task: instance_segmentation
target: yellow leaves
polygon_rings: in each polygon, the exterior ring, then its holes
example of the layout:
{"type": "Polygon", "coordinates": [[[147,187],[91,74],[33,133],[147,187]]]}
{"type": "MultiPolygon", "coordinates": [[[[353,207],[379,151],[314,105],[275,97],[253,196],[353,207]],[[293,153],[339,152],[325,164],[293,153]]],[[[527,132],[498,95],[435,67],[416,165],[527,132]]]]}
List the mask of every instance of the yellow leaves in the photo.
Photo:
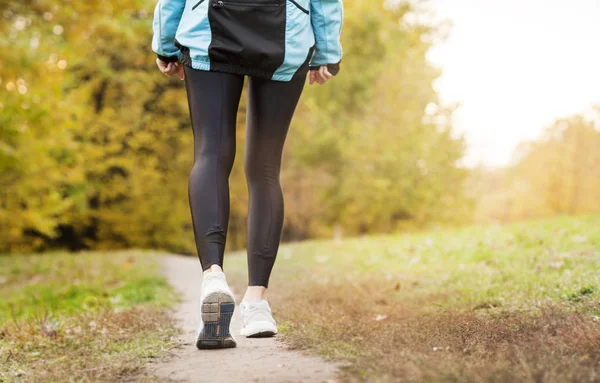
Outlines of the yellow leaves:
{"type": "Polygon", "coordinates": [[[15,152],[14,148],[9,145],[8,144],[1,141],[0,142],[0,153],[1,153],[6,156],[13,156],[15,152]]]}
{"type": "Polygon", "coordinates": [[[156,143],[156,139],[155,135],[147,131],[142,130],[135,133],[135,136],[131,139],[130,144],[133,149],[140,149],[145,147],[152,148],[156,143]]]}
{"type": "Polygon", "coordinates": [[[22,215],[25,226],[35,230],[49,237],[52,237],[54,233],[54,228],[55,224],[54,220],[48,219],[43,215],[43,211],[39,211],[27,210],[22,215]]]}

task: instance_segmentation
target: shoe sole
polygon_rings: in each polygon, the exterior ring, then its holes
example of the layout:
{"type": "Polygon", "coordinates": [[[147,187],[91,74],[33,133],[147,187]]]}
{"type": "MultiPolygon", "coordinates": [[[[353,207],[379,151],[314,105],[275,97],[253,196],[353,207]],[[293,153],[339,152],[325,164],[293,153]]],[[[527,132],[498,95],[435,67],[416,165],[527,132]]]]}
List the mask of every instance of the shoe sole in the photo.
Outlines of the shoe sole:
{"type": "Polygon", "coordinates": [[[272,337],[277,334],[277,330],[276,326],[268,322],[258,322],[252,323],[242,329],[240,333],[243,336],[247,338],[263,338],[272,337]]]}
{"type": "Polygon", "coordinates": [[[270,331],[266,331],[262,332],[259,332],[251,335],[245,336],[248,338],[265,338],[272,337],[276,335],[276,332],[270,331]]]}
{"type": "Polygon", "coordinates": [[[203,324],[202,330],[198,336],[196,343],[196,348],[201,349],[230,348],[236,347],[237,344],[230,332],[230,325],[235,307],[235,302],[233,297],[227,293],[223,292],[214,292],[203,299],[201,307],[201,313],[203,324]]]}

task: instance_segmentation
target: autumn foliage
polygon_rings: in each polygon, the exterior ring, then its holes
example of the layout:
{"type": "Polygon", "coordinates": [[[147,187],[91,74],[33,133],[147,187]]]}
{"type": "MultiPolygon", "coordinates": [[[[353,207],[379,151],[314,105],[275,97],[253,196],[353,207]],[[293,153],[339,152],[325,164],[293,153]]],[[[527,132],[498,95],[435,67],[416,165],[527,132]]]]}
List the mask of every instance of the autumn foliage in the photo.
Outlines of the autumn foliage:
{"type": "MultiPolygon", "coordinates": [[[[149,0],[96,0],[84,1],[28,0],[17,2],[0,1],[0,150],[0,251],[140,247],[192,253],[194,249],[188,205],[187,182],[193,155],[189,114],[183,82],[159,75],[150,46],[153,2],[149,0]]],[[[452,111],[440,104],[433,84],[440,72],[426,61],[431,46],[442,37],[439,29],[414,16],[421,11],[406,2],[396,3],[355,0],[346,2],[343,42],[345,56],[340,74],[326,87],[306,87],[286,144],[282,181],[287,205],[283,240],[386,232],[471,221],[479,195],[490,196],[488,184],[472,188],[470,171],[459,165],[465,151],[465,141],[452,129],[452,111]]],[[[591,197],[598,189],[598,130],[570,119],[559,124],[581,124],[529,148],[511,173],[510,196],[500,212],[485,210],[486,216],[508,215],[527,216],[559,212],[577,213],[598,210],[598,200],[591,197]],[[531,183],[528,176],[546,174],[531,183]],[[523,187],[528,199],[520,199],[523,187]]],[[[228,248],[241,248],[245,246],[247,195],[243,166],[245,103],[242,99],[238,123],[238,157],[231,178],[231,217],[228,248]]]]}

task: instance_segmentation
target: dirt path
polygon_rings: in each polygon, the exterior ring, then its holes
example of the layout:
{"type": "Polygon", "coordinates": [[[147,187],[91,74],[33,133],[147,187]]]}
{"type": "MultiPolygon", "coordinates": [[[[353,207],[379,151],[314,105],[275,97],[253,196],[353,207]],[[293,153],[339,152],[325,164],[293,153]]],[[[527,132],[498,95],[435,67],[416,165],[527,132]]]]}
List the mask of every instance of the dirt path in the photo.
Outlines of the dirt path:
{"type": "MultiPolygon", "coordinates": [[[[163,270],[169,281],[177,290],[181,291],[183,299],[177,310],[176,315],[184,331],[180,340],[181,346],[176,349],[172,358],[159,364],[153,372],[161,381],[167,380],[183,382],[335,382],[337,367],[320,359],[289,350],[285,345],[274,338],[264,339],[248,339],[239,335],[240,326],[239,307],[237,307],[232,324],[232,332],[238,343],[237,348],[221,350],[197,350],[193,342],[197,323],[197,301],[200,290],[202,272],[197,259],[190,257],[169,256],[164,259],[163,270]]],[[[239,304],[241,291],[234,291],[239,304]]]]}

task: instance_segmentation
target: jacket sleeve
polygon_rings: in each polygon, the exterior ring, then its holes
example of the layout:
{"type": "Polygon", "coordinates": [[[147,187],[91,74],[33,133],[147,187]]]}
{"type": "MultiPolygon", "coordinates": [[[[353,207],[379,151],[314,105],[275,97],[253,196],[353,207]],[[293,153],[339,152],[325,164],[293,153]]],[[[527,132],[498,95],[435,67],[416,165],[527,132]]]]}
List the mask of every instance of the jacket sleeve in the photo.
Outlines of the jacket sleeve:
{"type": "Polygon", "coordinates": [[[315,36],[315,50],[310,63],[311,68],[327,65],[330,72],[335,75],[339,70],[339,65],[342,58],[342,49],[340,41],[341,30],[343,21],[343,7],[342,0],[310,0],[311,20],[315,36]]]}
{"type": "Polygon", "coordinates": [[[159,0],[155,8],[153,24],[153,29],[154,33],[152,41],[152,49],[160,59],[166,62],[172,62],[177,61],[181,53],[174,45],[175,37],[186,2],[185,0],[159,0]]]}

